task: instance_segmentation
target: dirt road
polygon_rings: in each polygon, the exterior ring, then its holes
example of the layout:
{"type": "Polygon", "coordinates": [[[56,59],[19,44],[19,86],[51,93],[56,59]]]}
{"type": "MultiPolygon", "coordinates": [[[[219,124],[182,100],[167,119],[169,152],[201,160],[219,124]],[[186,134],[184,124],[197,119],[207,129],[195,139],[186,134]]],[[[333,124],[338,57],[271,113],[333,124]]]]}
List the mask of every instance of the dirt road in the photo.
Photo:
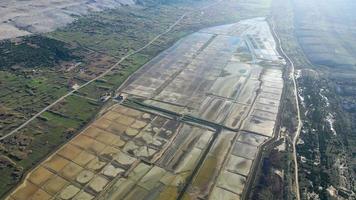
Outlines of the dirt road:
{"type": "Polygon", "coordinates": [[[77,91],[95,81],[103,77],[113,70],[114,69],[120,64],[124,61],[131,56],[140,52],[144,50],[148,47],[158,39],[169,32],[184,19],[187,15],[192,13],[195,12],[200,12],[205,9],[207,9],[218,4],[223,0],[210,4],[195,11],[193,11],[187,12],[182,15],[170,26],[163,32],[159,34],[150,41],[145,45],[139,49],[127,54],[123,57],[116,63],[107,70],[98,76],[80,86],[64,95],[37,113],[18,127],[10,132],[1,137],[0,136],[0,141],[4,140],[5,139],[14,134],[27,125],[32,121],[51,108],[58,103],[63,100],[67,97],[73,94],[77,91]]]}
{"type": "Polygon", "coordinates": [[[299,103],[297,88],[297,83],[295,77],[295,66],[293,62],[290,58],[285,52],[281,44],[281,41],[276,32],[274,26],[272,28],[273,33],[276,37],[277,38],[280,51],[290,64],[291,68],[291,72],[290,77],[292,79],[293,85],[293,92],[295,97],[295,101],[297,110],[297,118],[298,122],[297,129],[294,135],[292,143],[293,149],[293,159],[295,164],[294,167],[295,185],[295,189],[297,200],[300,200],[299,184],[298,165],[296,145],[296,144],[299,138],[300,133],[302,126],[299,103]]]}

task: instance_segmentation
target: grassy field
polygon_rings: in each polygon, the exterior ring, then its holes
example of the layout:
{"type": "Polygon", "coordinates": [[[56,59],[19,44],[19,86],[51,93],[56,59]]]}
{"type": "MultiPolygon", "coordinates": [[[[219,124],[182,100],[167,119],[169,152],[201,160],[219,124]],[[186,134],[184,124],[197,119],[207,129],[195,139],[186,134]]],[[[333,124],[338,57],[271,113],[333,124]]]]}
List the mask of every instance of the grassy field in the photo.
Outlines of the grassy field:
{"type": "Polygon", "coordinates": [[[0,71],[0,76],[1,84],[0,91],[1,95],[0,99],[1,105],[1,109],[6,111],[7,114],[3,117],[0,117],[0,130],[1,134],[8,132],[14,127],[40,110],[55,99],[69,91],[65,84],[67,80],[54,71],[48,70],[42,70],[37,74],[17,74],[10,71],[0,71]]]}
{"type": "Polygon", "coordinates": [[[78,94],[87,97],[97,99],[99,99],[100,96],[105,93],[110,93],[112,92],[119,86],[134,72],[138,69],[145,63],[149,60],[149,57],[145,55],[141,54],[135,54],[120,64],[117,69],[115,69],[108,74],[108,75],[101,79],[92,83],[78,91],[78,94]]]}

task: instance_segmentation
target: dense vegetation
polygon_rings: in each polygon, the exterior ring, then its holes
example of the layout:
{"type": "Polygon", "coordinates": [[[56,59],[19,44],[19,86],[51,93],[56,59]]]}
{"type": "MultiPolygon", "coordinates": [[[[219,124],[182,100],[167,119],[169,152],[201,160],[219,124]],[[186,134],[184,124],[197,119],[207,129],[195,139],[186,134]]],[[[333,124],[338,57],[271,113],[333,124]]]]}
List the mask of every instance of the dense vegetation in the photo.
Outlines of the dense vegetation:
{"type": "MultiPolygon", "coordinates": [[[[298,39],[293,33],[298,32],[299,27],[298,22],[300,15],[295,15],[293,0],[286,1],[274,0],[279,9],[274,19],[277,23],[277,31],[281,38],[283,47],[294,63],[297,69],[296,74],[298,77],[298,89],[300,97],[300,104],[303,123],[303,127],[297,147],[299,168],[299,176],[301,199],[334,199],[333,192],[340,198],[353,199],[352,191],[355,191],[355,184],[354,180],[355,174],[355,150],[354,146],[355,142],[355,132],[353,127],[356,122],[352,109],[354,104],[354,98],[356,94],[352,88],[355,76],[353,71],[349,69],[345,69],[343,65],[337,66],[333,65],[321,66],[318,59],[321,57],[316,57],[317,61],[311,63],[305,56],[298,39]]],[[[330,45],[329,48],[333,50],[334,39],[333,42],[325,44],[330,45]]],[[[331,33],[322,33],[323,37],[331,33]]],[[[286,173],[294,173],[292,170],[286,173]]],[[[313,27],[317,29],[321,27],[313,27]]],[[[316,47],[320,47],[314,43],[316,47]]]]}
{"type": "Polygon", "coordinates": [[[67,46],[66,44],[60,41],[53,39],[45,37],[37,36],[31,36],[18,39],[14,40],[5,40],[0,42],[0,69],[5,70],[11,67],[15,69],[21,67],[29,68],[40,67],[53,67],[58,64],[62,61],[68,61],[78,59],[78,57],[72,54],[71,50],[67,46]]]}

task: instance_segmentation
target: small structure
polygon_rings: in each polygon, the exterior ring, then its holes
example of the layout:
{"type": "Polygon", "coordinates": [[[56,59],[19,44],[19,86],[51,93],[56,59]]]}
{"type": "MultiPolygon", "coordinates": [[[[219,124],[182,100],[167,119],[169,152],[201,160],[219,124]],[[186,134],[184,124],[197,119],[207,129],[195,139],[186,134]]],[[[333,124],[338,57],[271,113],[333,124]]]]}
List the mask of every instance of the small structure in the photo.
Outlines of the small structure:
{"type": "Polygon", "coordinates": [[[102,102],[106,102],[107,101],[111,98],[111,94],[109,93],[105,93],[104,95],[100,97],[100,101],[102,102]]]}
{"type": "Polygon", "coordinates": [[[127,98],[127,95],[125,94],[120,93],[115,95],[114,100],[118,102],[121,102],[127,98]]]}

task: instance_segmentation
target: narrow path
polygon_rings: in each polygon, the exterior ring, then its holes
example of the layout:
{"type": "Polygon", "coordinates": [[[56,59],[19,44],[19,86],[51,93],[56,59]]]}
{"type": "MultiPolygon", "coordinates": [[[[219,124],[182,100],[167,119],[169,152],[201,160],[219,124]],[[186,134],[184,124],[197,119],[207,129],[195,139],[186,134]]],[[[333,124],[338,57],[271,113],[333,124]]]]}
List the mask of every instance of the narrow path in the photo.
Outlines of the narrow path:
{"type": "MultiPolygon", "coordinates": [[[[72,90],[66,94],[59,98],[51,104],[46,107],[33,116],[18,127],[10,132],[1,137],[0,136],[0,141],[1,141],[9,137],[14,134],[27,125],[42,114],[67,97],[73,94],[77,91],[88,85],[93,82],[103,77],[109,73],[125,60],[131,56],[140,52],[144,50],[148,47],[158,39],[169,32],[177,25],[189,14],[209,8],[222,2],[224,0],[219,0],[221,1],[218,1],[196,10],[187,12],[182,15],[170,26],[163,32],[159,34],[150,41],[145,45],[137,50],[127,54],[123,57],[116,63],[104,72],[98,76],[85,83],[77,88],[72,90]]],[[[129,77],[125,80],[127,80],[131,77],[129,77]]]]}
{"type": "Polygon", "coordinates": [[[82,98],[95,102],[99,102],[99,99],[96,99],[85,96],[75,93],[72,95],[82,98]]]}
{"type": "Polygon", "coordinates": [[[293,62],[290,58],[285,52],[281,44],[281,41],[277,34],[275,30],[275,26],[273,25],[272,27],[273,33],[276,37],[277,38],[280,51],[290,64],[291,66],[291,76],[293,84],[294,90],[295,101],[297,110],[297,118],[298,122],[297,129],[294,135],[292,143],[293,149],[293,153],[294,167],[295,185],[295,189],[297,200],[300,200],[299,180],[298,169],[298,164],[297,155],[296,144],[298,140],[302,126],[299,103],[297,88],[297,83],[295,79],[295,66],[293,62]]]}

